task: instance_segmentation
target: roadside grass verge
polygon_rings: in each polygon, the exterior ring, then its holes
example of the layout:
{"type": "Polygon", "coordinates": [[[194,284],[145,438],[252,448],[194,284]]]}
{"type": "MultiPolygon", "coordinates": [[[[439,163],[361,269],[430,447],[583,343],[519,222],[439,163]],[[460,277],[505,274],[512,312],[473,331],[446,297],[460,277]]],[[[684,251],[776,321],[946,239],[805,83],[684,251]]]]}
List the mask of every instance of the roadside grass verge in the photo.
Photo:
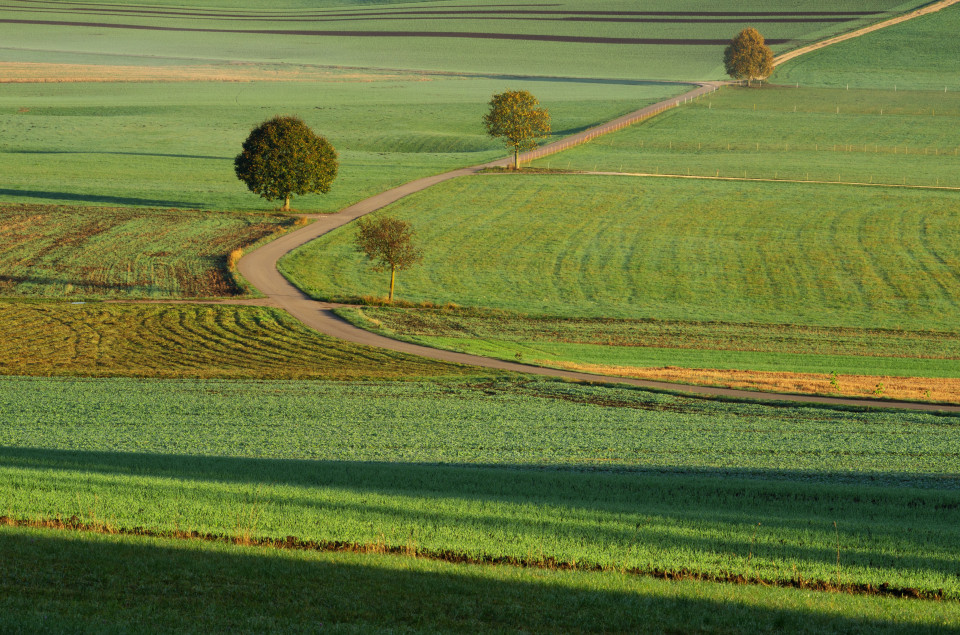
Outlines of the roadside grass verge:
{"type": "Polygon", "coordinates": [[[45,302],[0,302],[0,320],[4,325],[5,336],[0,343],[0,375],[28,375],[223,378],[317,378],[338,380],[375,379],[411,379],[434,376],[489,375],[497,373],[344,342],[312,331],[279,309],[258,306],[133,304],[76,304],[45,302]]]}
{"type": "Polygon", "coordinates": [[[217,213],[163,209],[112,208],[23,204],[0,204],[0,296],[103,298],[164,298],[237,296],[246,294],[230,265],[231,252],[256,246],[297,225],[300,221],[292,216],[225,212],[217,213]]]}
{"type": "MultiPolygon", "coordinates": [[[[405,300],[503,309],[537,315],[572,317],[643,318],[678,321],[778,324],[906,330],[955,330],[960,292],[960,217],[953,194],[792,184],[763,184],[634,179],[626,177],[520,175],[482,175],[444,183],[391,205],[387,212],[411,222],[426,255],[423,264],[397,276],[397,294],[405,300]]],[[[308,294],[324,299],[351,299],[384,292],[387,277],[373,272],[352,247],[353,227],[348,225],[294,251],[279,262],[282,272],[308,294]]]]}
{"type": "MultiPolygon", "coordinates": [[[[636,125],[532,163],[542,168],[793,180],[960,187],[960,84],[955,92],[931,91],[856,90],[779,87],[749,88],[729,87],[636,125]]],[[[834,195],[826,190],[818,199],[829,205],[834,195]]]]}
{"type": "Polygon", "coordinates": [[[809,53],[778,67],[772,79],[777,82],[837,87],[868,88],[943,90],[946,85],[951,91],[960,90],[960,76],[955,61],[960,55],[960,45],[954,37],[960,25],[960,7],[953,6],[937,12],[809,53]]]}
{"type": "Polygon", "coordinates": [[[502,311],[454,308],[407,308],[366,306],[335,309],[336,313],[356,325],[390,337],[443,349],[532,364],[646,378],[765,389],[856,396],[876,396],[880,384],[882,397],[948,401],[960,401],[960,337],[956,333],[733,323],[708,323],[649,320],[588,319],[529,316],[502,311]]]}
{"type": "Polygon", "coordinates": [[[238,537],[377,545],[425,555],[460,554],[463,558],[544,565],[676,573],[690,577],[751,580],[776,585],[869,589],[954,600],[960,598],[960,564],[956,552],[960,490],[957,480],[957,417],[931,414],[729,403],[634,390],[541,380],[334,383],[302,382],[0,378],[0,403],[7,415],[0,437],[0,514],[19,520],[67,519],[125,530],[188,531],[238,537]]]}
{"type": "Polygon", "coordinates": [[[528,569],[505,566],[473,566],[386,555],[266,549],[218,543],[2,527],[0,531],[0,554],[9,571],[0,581],[0,626],[6,630],[101,630],[107,625],[122,631],[155,630],[183,632],[371,632],[401,628],[410,632],[564,632],[657,631],[840,633],[896,633],[908,628],[917,633],[940,633],[960,621],[957,602],[934,603],[762,587],[661,580],[603,572],[595,573],[528,569]]]}
{"type": "Polygon", "coordinates": [[[491,95],[510,87],[530,89],[551,112],[556,139],[632,111],[687,89],[686,85],[627,82],[598,83],[506,78],[491,79],[409,74],[309,82],[205,82],[8,84],[0,97],[0,130],[4,135],[4,146],[0,152],[0,171],[5,174],[0,200],[85,205],[112,205],[202,209],[269,210],[278,208],[282,202],[269,202],[248,191],[235,175],[232,162],[251,128],[276,114],[297,115],[334,145],[340,156],[340,173],[329,194],[294,197],[292,207],[307,212],[333,212],[362,199],[417,178],[488,161],[508,154],[502,144],[485,135],[481,120],[491,95]]]}
{"type": "Polygon", "coordinates": [[[842,633],[941,633],[958,625],[958,603],[915,602],[889,598],[686,581],[667,581],[603,572],[552,571],[504,566],[473,566],[386,555],[267,549],[218,543],[3,527],[0,531],[0,554],[9,571],[0,581],[0,626],[6,630],[101,630],[107,625],[122,631],[155,630],[183,632],[371,632],[401,628],[410,632],[608,632],[651,631],[842,633]]]}

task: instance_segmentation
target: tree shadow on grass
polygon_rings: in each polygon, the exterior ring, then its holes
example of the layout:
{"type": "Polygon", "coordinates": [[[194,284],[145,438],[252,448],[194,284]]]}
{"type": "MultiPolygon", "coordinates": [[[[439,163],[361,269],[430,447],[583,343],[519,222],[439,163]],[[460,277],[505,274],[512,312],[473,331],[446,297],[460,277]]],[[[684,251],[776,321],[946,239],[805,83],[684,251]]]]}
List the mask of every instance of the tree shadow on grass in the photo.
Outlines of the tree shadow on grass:
{"type": "Polygon", "coordinates": [[[125,151],[83,151],[61,150],[6,150],[5,154],[55,155],[106,155],[129,156],[139,156],[165,158],[190,159],[225,161],[233,161],[233,157],[228,157],[208,155],[200,155],[125,151]]]}
{"type": "Polygon", "coordinates": [[[112,196],[95,194],[84,194],[64,192],[32,190],[22,190],[4,188],[0,190],[0,197],[16,197],[48,200],[106,204],[111,205],[157,207],[197,209],[203,207],[206,203],[195,201],[188,201],[168,199],[154,199],[112,196]]]}
{"type": "MultiPolygon", "coordinates": [[[[198,483],[190,498],[190,506],[249,505],[250,491],[266,506],[276,505],[297,517],[338,518],[358,526],[375,526],[384,533],[424,525],[450,536],[466,526],[478,536],[503,532],[566,544],[580,536],[594,551],[626,557],[634,543],[735,557],[756,556],[828,570],[837,556],[832,522],[839,521],[845,546],[844,566],[906,568],[941,577],[960,575],[960,559],[943,556],[960,538],[960,490],[915,487],[880,474],[875,484],[844,482],[849,475],[788,473],[765,470],[631,471],[587,471],[572,466],[547,469],[535,466],[456,465],[345,461],[317,461],[185,455],[97,452],[0,447],[0,466],[37,471],[19,487],[42,487],[66,493],[82,485],[84,496],[95,491],[102,500],[144,500],[152,509],[178,508],[185,494],[178,482],[198,483]],[[763,526],[755,545],[749,533],[758,524],[763,526]],[[142,477],[174,480],[143,482],[142,477]],[[547,511],[530,513],[530,506],[547,511]]],[[[122,526],[137,525],[139,516],[112,508],[122,526]]],[[[306,539],[324,538],[316,534],[299,536],[306,539]]],[[[229,533],[235,527],[222,527],[218,531],[229,533]]],[[[284,531],[312,531],[304,527],[284,531]]]]}
{"type": "MultiPolygon", "coordinates": [[[[885,633],[889,632],[944,633],[951,629],[861,616],[868,600],[784,590],[626,578],[614,573],[584,574],[456,565],[393,556],[279,551],[208,543],[64,533],[0,527],[0,557],[6,574],[0,578],[0,630],[47,632],[101,630],[168,632],[311,632],[349,627],[367,632],[383,629],[423,632],[706,632],[885,633]],[[837,611],[837,605],[852,604],[858,608],[837,611]]],[[[960,612],[952,603],[920,605],[948,624],[960,612]]],[[[893,614],[892,599],[881,598],[868,605],[892,605],[876,614],[893,614]]]]}

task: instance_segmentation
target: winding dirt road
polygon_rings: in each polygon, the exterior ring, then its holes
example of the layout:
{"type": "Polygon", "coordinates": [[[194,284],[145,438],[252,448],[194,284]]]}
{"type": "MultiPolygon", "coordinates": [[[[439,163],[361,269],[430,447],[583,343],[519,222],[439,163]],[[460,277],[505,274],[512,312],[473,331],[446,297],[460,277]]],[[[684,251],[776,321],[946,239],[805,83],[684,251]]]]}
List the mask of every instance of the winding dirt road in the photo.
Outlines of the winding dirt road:
{"type": "MultiPolygon", "coordinates": [[[[334,314],[333,309],[340,305],[314,300],[298,289],[279,273],[276,263],[283,255],[359,217],[380,209],[404,197],[448,180],[477,173],[486,168],[510,165],[510,157],[413,181],[363,200],[334,214],[317,216],[316,222],[283,236],[244,256],[238,263],[238,269],[248,282],[269,298],[272,304],[285,310],[306,325],[324,334],[355,343],[398,351],[444,361],[487,368],[592,382],[623,384],[668,391],[742,399],[941,411],[960,412],[960,406],[770,393],[634,379],[560,370],[442,350],[395,340],[356,327],[334,314]]],[[[657,103],[571,137],[542,147],[521,156],[524,161],[554,153],[654,115],[717,89],[720,83],[709,81],[682,95],[657,103]]]]}

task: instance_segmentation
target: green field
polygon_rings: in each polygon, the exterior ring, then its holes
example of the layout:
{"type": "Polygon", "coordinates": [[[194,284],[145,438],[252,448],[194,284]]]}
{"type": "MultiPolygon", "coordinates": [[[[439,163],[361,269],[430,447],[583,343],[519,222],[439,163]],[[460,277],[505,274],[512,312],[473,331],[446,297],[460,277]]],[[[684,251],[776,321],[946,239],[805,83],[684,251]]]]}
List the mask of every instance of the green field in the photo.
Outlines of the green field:
{"type": "Polygon", "coordinates": [[[346,383],[0,378],[0,403],[8,416],[0,437],[0,514],[19,519],[70,519],[119,529],[182,530],[244,537],[389,546],[426,555],[458,554],[471,558],[634,570],[639,573],[672,570],[721,579],[742,577],[776,584],[799,583],[878,588],[884,584],[924,595],[960,599],[958,541],[957,420],[954,416],[736,404],[650,393],[629,388],[595,387],[540,380],[346,383]]]}
{"type": "Polygon", "coordinates": [[[798,88],[726,88],[645,122],[534,163],[537,167],[719,177],[808,180],[960,187],[960,92],[818,89],[798,88]]]}
{"type": "Polygon", "coordinates": [[[758,26],[778,51],[867,24],[916,6],[917,1],[863,0],[837,3],[745,2],[722,6],[722,11],[752,12],[760,15],[706,16],[701,4],[687,1],[656,8],[679,15],[614,15],[639,8],[627,0],[605,0],[588,5],[565,0],[545,7],[534,4],[522,10],[478,2],[418,3],[415,14],[396,5],[380,8],[370,5],[346,11],[303,10],[317,6],[298,1],[272,6],[268,12],[248,4],[237,10],[235,3],[215,2],[213,10],[195,9],[190,13],[152,9],[128,1],[123,9],[87,3],[14,3],[0,12],[0,20],[62,21],[67,24],[2,24],[5,47],[0,58],[11,61],[62,61],[67,50],[71,63],[176,64],[203,62],[254,62],[333,65],[506,74],[642,79],[701,79],[722,77],[721,55],[724,44],[745,26],[758,26]],[[77,25],[81,23],[163,27],[164,31],[77,25]],[[828,12],[818,16],[777,15],[796,10],[828,12]],[[376,38],[359,36],[364,31],[376,34],[376,38]],[[456,37],[464,33],[479,34],[471,37],[456,37]]]}
{"type": "Polygon", "coordinates": [[[249,192],[235,176],[232,162],[251,128],[278,113],[299,115],[318,133],[327,137],[340,154],[340,173],[329,194],[294,197],[293,206],[299,210],[329,212],[413,179],[505,156],[507,149],[484,133],[481,118],[492,94],[519,85],[535,93],[551,112],[557,138],[631,111],[685,89],[681,84],[601,84],[411,76],[394,79],[372,75],[366,80],[337,80],[310,82],[217,82],[6,84],[0,96],[0,172],[6,174],[0,192],[2,201],[185,208],[267,210],[279,208],[283,201],[268,202],[249,192]]]}
{"type": "Polygon", "coordinates": [[[147,377],[321,379],[402,379],[450,375],[492,374],[496,373],[348,343],[310,330],[279,309],[256,306],[75,303],[35,302],[0,302],[0,320],[4,325],[5,336],[0,342],[0,375],[58,375],[147,377]]]}
{"type": "Polygon", "coordinates": [[[955,62],[960,52],[960,46],[955,37],[960,21],[960,7],[953,6],[939,12],[918,18],[813,52],[786,63],[778,69],[772,78],[773,82],[792,83],[798,82],[803,86],[822,86],[862,88],[942,90],[960,91],[960,73],[955,62]]]}
{"type": "Polygon", "coordinates": [[[106,298],[159,298],[232,296],[241,295],[245,290],[228,268],[228,256],[233,250],[253,247],[295,226],[295,218],[278,215],[230,213],[213,214],[195,211],[22,204],[0,205],[0,296],[106,298]]]}
{"type": "Polygon", "coordinates": [[[891,330],[711,322],[540,317],[496,311],[383,307],[340,308],[336,312],[356,325],[393,337],[445,349],[550,366],[565,362],[586,363],[639,368],[670,366],[696,368],[802,372],[942,378],[960,377],[960,334],[948,332],[891,330]]]}
{"type": "MultiPolygon", "coordinates": [[[[956,327],[960,234],[955,194],[801,184],[762,184],[591,176],[483,175],[445,183],[391,205],[388,212],[411,221],[426,254],[422,266],[398,274],[397,293],[406,300],[490,307],[548,316],[635,318],[953,331],[956,327]],[[811,202],[818,199],[830,200],[828,207],[811,202]]],[[[387,278],[371,271],[351,245],[353,229],[348,226],[324,236],[281,260],[282,271],[314,297],[331,299],[383,294],[387,278]]]]}
{"type": "Polygon", "coordinates": [[[609,572],[595,573],[550,571],[512,567],[478,567],[402,557],[365,554],[310,552],[241,547],[223,544],[61,532],[0,527],[0,555],[9,570],[0,580],[0,629],[7,631],[101,631],[105,622],[122,631],[287,633],[292,632],[468,632],[472,633],[658,631],[740,632],[749,623],[753,632],[830,633],[943,633],[957,625],[957,603],[904,602],[899,600],[748,586],[664,581],[609,572]]]}

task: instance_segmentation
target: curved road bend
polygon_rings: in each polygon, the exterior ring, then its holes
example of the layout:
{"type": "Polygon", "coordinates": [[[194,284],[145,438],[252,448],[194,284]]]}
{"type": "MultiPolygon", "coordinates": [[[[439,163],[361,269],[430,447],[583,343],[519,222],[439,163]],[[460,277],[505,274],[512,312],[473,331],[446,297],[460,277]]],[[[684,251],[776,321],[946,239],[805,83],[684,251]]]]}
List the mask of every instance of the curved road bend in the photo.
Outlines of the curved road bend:
{"type": "MultiPolygon", "coordinates": [[[[288,252],[361,216],[378,210],[404,197],[450,179],[478,173],[485,168],[508,165],[513,161],[509,157],[485,164],[461,169],[413,181],[373,196],[348,207],[335,214],[319,215],[314,223],[285,235],[243,256],[238,263],[238,269],[248,282],[269,298],[274,305],[285,310],[307,326],[325,334],[347,341],[411,354],[438,360],[487,368],[600,383],[623,384],[666,391],[740,399],[937,411],[960,412],[960,406],[769,393],[704,386],[690,385],[593,374],[540,367],[479,356],[442,350],[392,339],[354,326],[333,313],[336,304],[314,300],[298,289],[279,273],[276,262],[288,252]]],[[[718,82],[703,83],[687,93],[658,103],[522,155],[522,160],[543,156],[613,130],[716,89],[718,82]]]]}

